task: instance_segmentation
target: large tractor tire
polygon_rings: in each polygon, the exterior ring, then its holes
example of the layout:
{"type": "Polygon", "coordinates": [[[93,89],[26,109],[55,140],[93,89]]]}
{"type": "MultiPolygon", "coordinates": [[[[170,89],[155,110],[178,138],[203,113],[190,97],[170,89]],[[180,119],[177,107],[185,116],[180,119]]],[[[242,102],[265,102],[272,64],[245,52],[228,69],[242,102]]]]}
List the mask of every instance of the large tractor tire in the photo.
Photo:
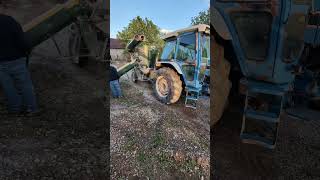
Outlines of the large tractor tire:
{"type": "Polygon", "coordinates": [[[182,89],[182,82],[179,75],[173,70],[172,69],[167,67],[163,67],[156,71],[157,75],[154,81],[153,86],[154,93],[157,99],[161,102],[166,104],[170,104],[174,103],[178,101],[181,95],[182,89]]]}
{"type": "Polygon", "coordinates": [[[228,104],[228,97],[230,92],[231,86],[231,82],[229,79],[230,68],[230,64],[224,57],[224,47],[211,38],[211,44],[214,44],[213,45],[211,49],[211,53],[213,57],[212,59],[211,66],[210,84],[211,84],[210,90],[211,90],[210,94],[212,98],[210,98],[210,110],[211,108],[210,117],[210,122],[211,126],[215,125],[221,118],[228,104]]]}

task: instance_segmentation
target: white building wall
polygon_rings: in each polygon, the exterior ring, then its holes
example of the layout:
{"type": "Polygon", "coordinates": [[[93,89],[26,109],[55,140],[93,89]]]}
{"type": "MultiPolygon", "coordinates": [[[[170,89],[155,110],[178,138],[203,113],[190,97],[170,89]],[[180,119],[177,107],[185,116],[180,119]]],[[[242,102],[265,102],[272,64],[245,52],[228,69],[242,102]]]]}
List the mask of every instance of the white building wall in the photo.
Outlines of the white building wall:
{"type": "Polygon", "coordinates": [[[112,60],[125,60],[125,57],[123,51],[124,53],[124,49],[110,49],[110,53],[112,60]]]}

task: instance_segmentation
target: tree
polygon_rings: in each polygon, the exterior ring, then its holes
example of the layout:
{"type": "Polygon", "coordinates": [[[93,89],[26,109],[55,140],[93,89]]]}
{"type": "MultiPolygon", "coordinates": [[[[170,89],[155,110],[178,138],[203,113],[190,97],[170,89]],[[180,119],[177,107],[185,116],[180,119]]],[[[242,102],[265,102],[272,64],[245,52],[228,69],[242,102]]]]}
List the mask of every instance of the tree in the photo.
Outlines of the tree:
{"type": "Polygon", "coordinates": [[[137,18],[132,19],[127,27],[126,27],[121,31],[117,33],[117,38],[119,39],[126,44],[129,43],[136,34],[142,34],[144,35],[146,40],[144,43],[146,45],[155,46],[160,49],[163,45],[163,40],[161,40],[160,35],[160,31],[159,27],[155,25],[152,21],[147,18],[143,19],[139,16],[135,17],[137,18]]]}
{"type": "Polygon", "coordinates": [[[210,11],[209,9],[204,11],[199,12],[199,14],[191,19],[191,25],[204,24],[210,25],[210,11]]]}

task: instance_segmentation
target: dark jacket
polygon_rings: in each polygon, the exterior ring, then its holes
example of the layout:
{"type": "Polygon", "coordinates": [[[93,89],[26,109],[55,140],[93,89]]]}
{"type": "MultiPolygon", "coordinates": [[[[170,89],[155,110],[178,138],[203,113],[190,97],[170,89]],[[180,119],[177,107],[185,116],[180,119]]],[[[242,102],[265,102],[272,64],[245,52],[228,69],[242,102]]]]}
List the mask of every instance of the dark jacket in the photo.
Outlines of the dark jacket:
{"type": "Polygon", "coordinates": [[[112,66],[110,66],[110,76],[109,81],[112,81],[120,79],[119,78],[118,73],[116,68],[112,66]]]}
{"type": "Polygon", "coordinates": [[[26,57],[30,51],[30,48],[27,41],[25,37],[25,35],[21,26],[15,19],[11,17],[6,15],[0,14],[0,62],[7,61],[15,60],[22,57],[26,57]]]}

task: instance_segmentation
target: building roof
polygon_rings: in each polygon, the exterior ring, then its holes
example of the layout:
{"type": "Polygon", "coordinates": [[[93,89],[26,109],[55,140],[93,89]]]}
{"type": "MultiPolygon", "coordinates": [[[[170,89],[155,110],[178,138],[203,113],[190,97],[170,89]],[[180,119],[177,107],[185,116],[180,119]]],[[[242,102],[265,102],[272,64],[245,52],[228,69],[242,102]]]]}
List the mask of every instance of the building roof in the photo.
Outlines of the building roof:
{"type": "Polygon", "coordinates": [[[110,49],[125,49],[126,45],[125,44],[120,41],[122,40],[111,38],[110,39],[110,49]]]}
{"type": "Polygon", "coordinates": [[[182,33],[186,32],[190,32],[195,31],[208,33],[209,35],[210,31],[210,26],[208,25],[203,24],[199,24],[199,25],[192,26],[187,28],[182,29],[172,32],[168,33],[163,36],[162,35],[162,39],[167,39],[171,37],[175,37],[182,33]]]}

